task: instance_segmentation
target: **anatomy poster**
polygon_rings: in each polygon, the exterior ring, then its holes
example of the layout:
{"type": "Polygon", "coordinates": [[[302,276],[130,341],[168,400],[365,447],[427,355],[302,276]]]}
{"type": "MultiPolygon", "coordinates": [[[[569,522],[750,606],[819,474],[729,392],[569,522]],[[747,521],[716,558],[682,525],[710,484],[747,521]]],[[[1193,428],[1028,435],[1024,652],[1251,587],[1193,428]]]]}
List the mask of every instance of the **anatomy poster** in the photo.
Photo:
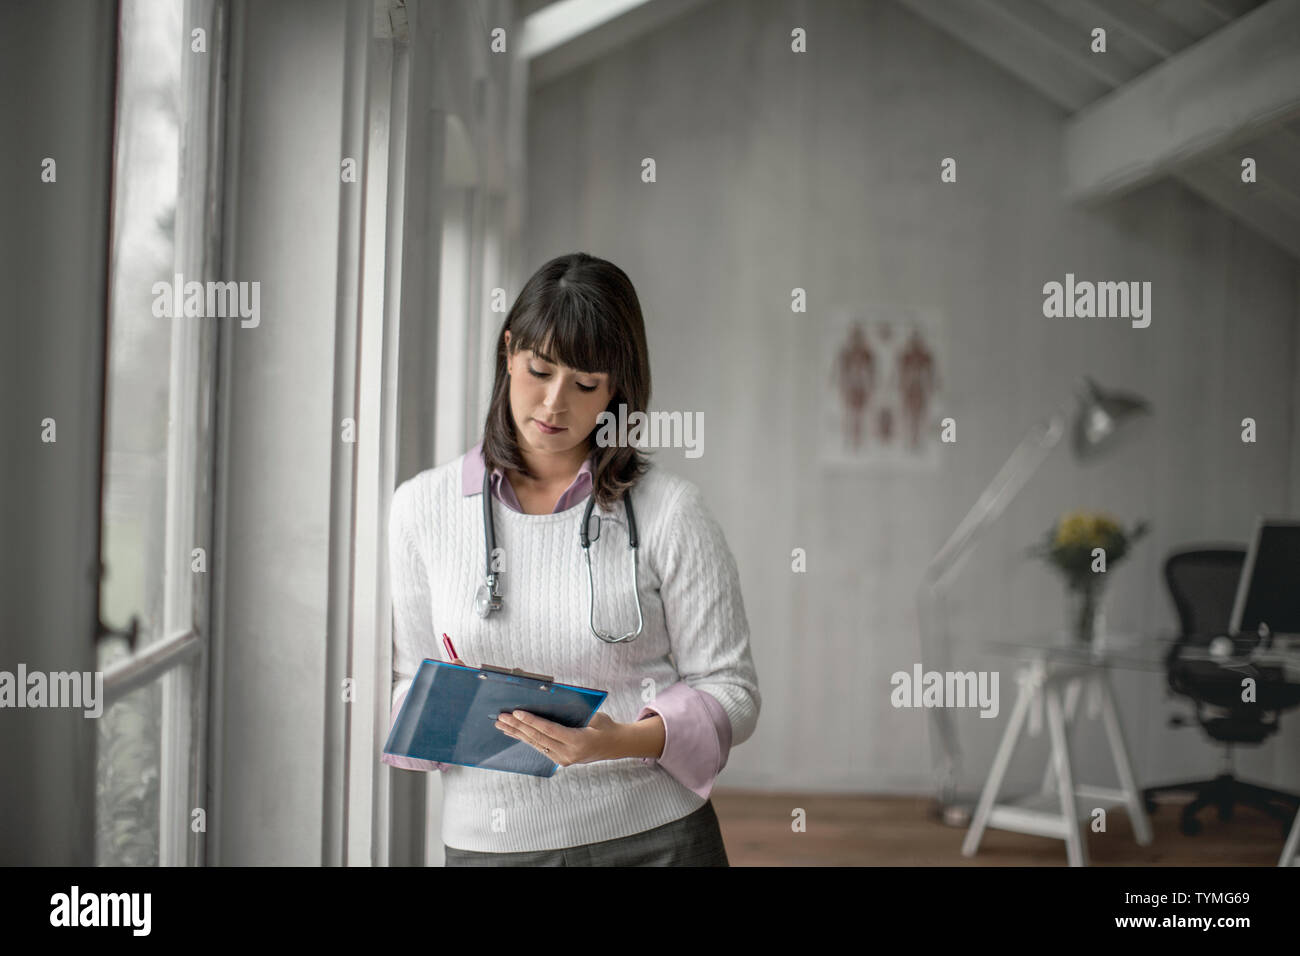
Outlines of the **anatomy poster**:
{"type": "Polygon", "coordinates": [[[938,467],[943,416],[942,389],[944,370],[941,321],[935,312],[907,307],[867,307],[834,309],[825,328],[823,350],[824,386],[820,445],[822,462],[829,466],[860,466],[890,470],[923,470],[938,467]]]}

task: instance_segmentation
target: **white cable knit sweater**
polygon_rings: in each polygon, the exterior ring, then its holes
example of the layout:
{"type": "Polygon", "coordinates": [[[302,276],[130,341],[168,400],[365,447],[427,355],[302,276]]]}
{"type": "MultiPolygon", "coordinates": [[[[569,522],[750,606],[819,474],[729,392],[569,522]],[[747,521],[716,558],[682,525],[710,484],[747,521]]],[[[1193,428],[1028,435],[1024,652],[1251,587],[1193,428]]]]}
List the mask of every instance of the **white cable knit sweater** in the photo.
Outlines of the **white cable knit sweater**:
{"type": "MultiPolygon", "coordinates": [[[[609,691],[601,710],[617,722],[632,722],[651,698],[680,680],[717,698],[731,722],[733,748],[752,736],[761,704],[735,562],[696,485],[652,466],[632,491],[639,536],[638,572],[645,628],[634,641],[606,645],[590,631],[586,562],[577,536],[586,500],[563,512],[533,516],[493,504],[497,545],[503,549],[503,608],[485,620],[475,615],[473,598],[485,575],[481,495],[461,495],[461,459],[413,476],[395,490],[390,517],[390,573],[395,619],[393,700],[408,688],[422,658],[445,659],[440,634],[450,635],[461,658],[475,666],[486,663],[552,675],[556,681],[609,691]]],[[[500,852],[554,849],[624,837],[682,818],[705,802],[655,763],[633,757],[560,767],[550,779],[453,765],[444,771],[443,843],[459,849],[500,852]]],[[[597,627],[607,633],[632,631],[636,623],[625,515],[621,501],[610,512],[598,505],[600,536],[591,546],[597,627]]]]}

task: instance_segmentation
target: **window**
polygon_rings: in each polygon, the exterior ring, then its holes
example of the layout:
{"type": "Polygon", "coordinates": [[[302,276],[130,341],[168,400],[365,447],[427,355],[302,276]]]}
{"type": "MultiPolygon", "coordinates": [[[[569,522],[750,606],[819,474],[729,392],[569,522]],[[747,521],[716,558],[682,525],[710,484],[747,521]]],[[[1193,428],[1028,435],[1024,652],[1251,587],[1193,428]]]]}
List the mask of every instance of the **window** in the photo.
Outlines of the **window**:
{"type": "Polygon", "coordinates": [[[110,252],[110,325],[105,423],[101,620],[118,631],[133,619],[138,633],[134,649],[120,635],[101,638],[97,667],[104,672],[106,709],[99,722],[96,791],[96,862],[100,865],[182,865],[202,862],[202,802],[207,570],[211,496],[204,474],[208,466],[214,333],[202,318],[160,316],[158,285],[209,279],[212,224],[208,213],[217,149],[208,128],[223,7],[213,0],[123,0],[120,9],[112,237],[110,252]]]}

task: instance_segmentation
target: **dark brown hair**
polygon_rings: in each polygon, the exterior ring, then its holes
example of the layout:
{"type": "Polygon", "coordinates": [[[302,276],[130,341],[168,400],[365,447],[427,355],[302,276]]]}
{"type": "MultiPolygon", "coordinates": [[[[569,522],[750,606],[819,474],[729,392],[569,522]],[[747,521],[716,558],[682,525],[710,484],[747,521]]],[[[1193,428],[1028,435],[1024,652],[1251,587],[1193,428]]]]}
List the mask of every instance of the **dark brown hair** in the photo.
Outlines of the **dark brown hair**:
{"type": "MultiPolygon", "coordinates": [[[[487,470],[512,469],[534,478],[520,454],[509,396],[505,331],[511,331],[511,354],[526,348],[582,372],[608,374],[612,395],[606,410],[617,416],[621,403],[629,414],[646,411],[651,391],[651,377],[643,318],[636,292],[627,275],[617,265],[579,251],[552,259],[530,276],[507,316],[498,336],[492,394],[484,428],[482,451],[487,470]]],[[[596,446],[593,442],[593,493],[601,506],[609,508],[633,486],[650,465],[643,452],[629,445],[596,446]]],[[[591,443],[600,423],[586,439],[591,443]]]]}

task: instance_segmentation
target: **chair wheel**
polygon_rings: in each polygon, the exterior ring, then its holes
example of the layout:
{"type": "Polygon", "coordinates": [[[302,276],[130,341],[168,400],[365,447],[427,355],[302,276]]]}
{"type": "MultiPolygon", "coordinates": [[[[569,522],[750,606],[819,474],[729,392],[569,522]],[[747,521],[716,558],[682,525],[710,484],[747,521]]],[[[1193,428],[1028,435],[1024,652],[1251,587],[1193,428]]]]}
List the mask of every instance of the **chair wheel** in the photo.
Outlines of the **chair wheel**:
{"type": "Polygon", "coordinates": [[[1159,809],[1159,804],[1154,799],[1147,797],[1144,802],[1145,804],[1145,809],[1148,814],[1153,814],[1159,809]]]}
{"type": "Polygon", "coordinates": [[[1196,836],[1201,830],[1201,825],[1200,821],[1193,817],[1183,819],[1180,825],[1181,832],[1187,836],[1196,836]]]}

